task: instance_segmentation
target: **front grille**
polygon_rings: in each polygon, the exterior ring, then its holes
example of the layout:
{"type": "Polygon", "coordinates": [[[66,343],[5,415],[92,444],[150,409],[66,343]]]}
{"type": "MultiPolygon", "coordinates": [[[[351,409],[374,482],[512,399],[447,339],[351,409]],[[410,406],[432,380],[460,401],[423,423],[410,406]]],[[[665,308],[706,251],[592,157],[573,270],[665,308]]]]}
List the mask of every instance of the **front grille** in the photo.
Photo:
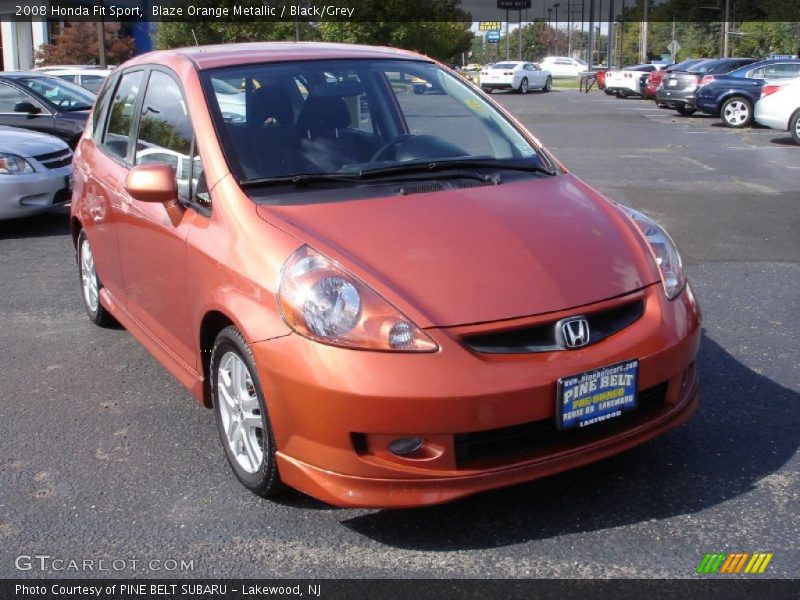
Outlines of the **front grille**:
{"type": "Polygon", "coordinates": [[[33,157],[49,169],[55,169],[70,165],[72,161],[73,153],[68,149],[64,149],[58,151],[44,154],[33,157]]]}
{"type": "MultiPolygon", "coordinates": [[[[466,336],[461,341],[476,352],[500,354],[532,353],[564,350],[556,341],[556,320],[526,328],[466,336]]],[[[640,300],[607,310],[584,315],[589,323],[590,337],[590,344],[594,344],[611,335],[629,326],[641,317],[644,311],[644,301],[640,300]]]]}
{"type": "Polygon", "coordinates": [[[457,468],[465,468],[480,462],[517,456],[524,460],[524,455],[549,451],[567,451],[575,447],[588,444],[621,432],[646,419],[663,408],[666,399],[667,381],[651,388],[638,392],[638,408],[624,413],[617,418],[595,424],[583,429],[558,431],[553,418],[492,430],[468,433],[456,434],[454,440],[457,468]]]}

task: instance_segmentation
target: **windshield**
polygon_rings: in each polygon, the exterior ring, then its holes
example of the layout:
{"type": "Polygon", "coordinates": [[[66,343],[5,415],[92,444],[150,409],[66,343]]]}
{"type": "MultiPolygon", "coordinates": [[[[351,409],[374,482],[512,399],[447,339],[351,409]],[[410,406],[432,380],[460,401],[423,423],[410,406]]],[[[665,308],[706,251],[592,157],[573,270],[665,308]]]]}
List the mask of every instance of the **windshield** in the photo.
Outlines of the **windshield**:
{"type": "Polygon", "coordinates": [[[706,73],[710,70],[714,69],[723,64],[723,61],[713,60],[705,60],[707,61],[702,61],[686,69],[686,72],[698,74],[702,74],[706,73]]]}
{"type": "Polygon", "coordinates": [[[522,134],[503,116],[459,78],[433,64],[421,61],[353,59],[256,64],[203,71],[203,85],[229,165],[242,182],[322,174],[348,176],[434,163],[438,166],[470,160],[498,164],[513,161],[516,168],[542,168],[544,160],[522,134]],[[232,105],[219,89],[244,89],[242,105],[232,105]]]}
{"type": "Polygon", "coordinates": [[[41,98],[62,111],[70,111],[87,110],[92,107],[95,97],[92,93],[78,86],[54,77],[28,77],[17,80],[20,84],[28,88],[41,98]]]}

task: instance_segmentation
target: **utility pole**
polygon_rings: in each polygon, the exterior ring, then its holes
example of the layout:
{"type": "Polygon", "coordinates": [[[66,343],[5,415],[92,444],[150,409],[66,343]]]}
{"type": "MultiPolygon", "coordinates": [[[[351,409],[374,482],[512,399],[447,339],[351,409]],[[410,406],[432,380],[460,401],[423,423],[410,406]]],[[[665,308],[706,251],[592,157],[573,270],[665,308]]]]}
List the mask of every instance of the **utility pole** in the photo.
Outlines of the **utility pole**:
{"type": "Polygon", "coordinates": [[[509,34],[510,36],[509,27],[509,11],[510,10],[506,9],[506,61],[510,60],[510,47],[509,43],[510,41],[509,34]]]}
{"type": "MultiPolygon", "coordinates": [[[[107,59],[105,43],[104,26],[104,19],[102,15],[103,11],[101,9],[100,14],[100,20],[96,23],[96,27],[98,39],[98,52],[99,66],[103,69],[107,68],[107,59]]],[[[96,3],[102,7],[102,0],[97,0],[96,3]]]]}
{"type": "Polygon", "coordinates": [[[723,57],[725,58],[729,57],[729,41],[730,21],[729,23],[730,15],[730,0],[725,0],[724,18],[723,41],[723,57]]]}
{"type": "Polygon", "coordinates": [[[595,0],[589,0],[589,18],[588,41],[588,46],[587,61],[588,69],[591,70],[594,62],[593,52],[594,46],[594,22],[595,0]]]}
{"type": "Polygon", "coordinates": [[[614,31],[613,27],[614,19],[614,13],[615,1],[613,0],[609,0],[608,19],[608,31],[606,61],[608,68],[611,69],[613,60],[613,37],[614,31]]]}
{"type": "Polygon", "coordinates": [[[558,7],[560,6],[560,2],[553,3],[553,7],[555,10],[555,22],[556,44],[556,55],[560,54],[559,53],[558,27],[558,7]]]}
{"type": "Polygon", "coordinates": [[[520,9],[518,12],[518,27],[519,31],[518,38],[518,60],[521,61],[522,59],[522,18],[522,12],[520,9]]]}
{"type": "Polygon", "coordinates": [[[645,63],[647,60],[648,38],[648,29],[649,25],[648,21],[649,17],[649,0],[644,0],[643,23],[642,21],[641,34],[640,63],[645,63]]]}

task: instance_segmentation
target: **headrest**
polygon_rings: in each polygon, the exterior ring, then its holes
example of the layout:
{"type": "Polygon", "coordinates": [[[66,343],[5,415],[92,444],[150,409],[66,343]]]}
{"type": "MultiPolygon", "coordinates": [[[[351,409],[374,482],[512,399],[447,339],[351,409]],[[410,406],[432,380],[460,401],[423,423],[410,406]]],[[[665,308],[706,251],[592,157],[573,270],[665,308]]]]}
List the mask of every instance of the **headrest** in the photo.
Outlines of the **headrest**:
{"type": "Polygon", "coordinates": [[[247,107],[247,122],[257,127],[264,125],[265,123],[285,126],[293,124],[294,114],[288,96],[284,91],[273,87],[263,86],[254,90],[249,99],[247,107]]]}
{"type": "Polygon", "coordinates": [[[351,115],[346,103],[342,97],[331,97],[310,95],[304,103],[299,115],[297,125],[300,130],[333,129],[345,128],[351,124],[351,115]]]}

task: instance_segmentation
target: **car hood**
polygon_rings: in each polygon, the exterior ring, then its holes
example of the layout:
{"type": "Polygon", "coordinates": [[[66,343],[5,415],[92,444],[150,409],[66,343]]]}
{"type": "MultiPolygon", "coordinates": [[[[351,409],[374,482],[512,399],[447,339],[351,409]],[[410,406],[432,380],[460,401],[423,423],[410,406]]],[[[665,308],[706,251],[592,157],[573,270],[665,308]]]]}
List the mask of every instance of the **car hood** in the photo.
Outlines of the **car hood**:
{"type": "Polygon", "coordinates": [[[264,219],[290,232],[317,250],[340,262],[424,327],[458,325],[499,320],[563,310],[624,294],[658,280],[658,274],[646,244],[630,222],[610,203],[574,176],[562,175],[491,186],[312,205],[275,206],[259,205],[257,211],[264,219]]]}
{"type": "Polygon", "coordinates": [[[55,137],[50,135],[29,130],[10,127],[0,126],[0,152],[11,153],[24,157],[31,157],[61,150],[68,148],[67,144],[55,137]]]}

